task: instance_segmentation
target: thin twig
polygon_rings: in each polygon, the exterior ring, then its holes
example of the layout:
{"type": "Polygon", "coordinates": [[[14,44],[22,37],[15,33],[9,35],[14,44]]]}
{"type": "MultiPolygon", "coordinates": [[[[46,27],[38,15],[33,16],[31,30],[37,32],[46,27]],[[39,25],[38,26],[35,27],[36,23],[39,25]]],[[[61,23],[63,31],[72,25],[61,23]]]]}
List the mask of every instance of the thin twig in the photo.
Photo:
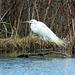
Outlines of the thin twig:
{"type": "MultiPolygon", "coordinates": [[[[30,20],[30,6],[28,9],[28,20],[30,20]]],[[[28,0],[28,6],[30,4],[29,1],[31,0],[28,0]]],[[[29,33],[30,31],[30,23],[29,25],[29,33]]]]}
{"type": "MultiPolygon", "coordinates": [[[[12,7],[14,4],[15,3],[13,3],[10,8],[6,11],[2,17],[0,15],[0,21],[3,22],[3,18],[5,17],[8,12],[12,7]]],[[[7,32],[8,32],[6,27],[4,22],[3,25],[6,31],[6,38],[7,36],[7,32]]]]}
{"type": "Polygon", "coordinates": [[[1,22],[0,23],[3,24],[4,23],[5,24],[9,24],[11,23],[1,22]]]}
{"type": "Polygon", "coordinates": [[[46,10],[46,12],[44,18],[44,22],[45,22],[48,11],[50,7],[51,0],[49,0],[49,4],[46,10]]]}
{"type": "MultiPolygon", "coordinates": [[[[0,29],[2,32],[6,32],[4,29],[3,31],[0,27],[0,29]]],[[[7,33],[11,34],[12,33],[7,31],[7,33]]]]}
{"type": "Polygon", "coordinates": [[[17,35],[20,23],[20,19],[23,8],[24,4],[24,1],[23,4],[21,8],[19,17],[18,18],[18,23],[16,33],[16,38],[17,36],[17,35]]]}
{"type": "Polygon", "coordinates": [[[14,2],[10,7],[4,14],[1,19],[2,21],[3,19],[12,7],[14,4],[14,2]]]}
{"type": "Polygon", "coordinates": [[[34,6],[36,11],[38,20],[39,20],[39,16],[37,7],[36,6],[36,0],[35,1],[34,6]]]}
{"type": "MultiPolygon", "coordinates": [[[[6,31],[6,38],[7,36],[7,29],[4,23],[3,24],[3,25],[6,31]]],[[[1,15],[0,17],[0,18],[3,23],[2,17],[1,19],[1,15]]]]}

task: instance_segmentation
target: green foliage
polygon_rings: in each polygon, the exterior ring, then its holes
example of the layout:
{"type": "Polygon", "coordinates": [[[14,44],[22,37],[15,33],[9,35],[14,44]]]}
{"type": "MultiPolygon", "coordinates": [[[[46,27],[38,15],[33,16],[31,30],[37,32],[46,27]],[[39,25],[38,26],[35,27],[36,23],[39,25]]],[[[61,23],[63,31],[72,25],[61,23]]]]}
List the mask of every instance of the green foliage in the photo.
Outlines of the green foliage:
{"type": "Polygon", "coordinates": [[[8,28],[10,28],[10,24],[6,24],[4,25],[8,28]]]}
{"type": "Polygon", "coordinates": [[[58,25],[54,23],[52,26],[54,26],[54,27],[58,25]]]}

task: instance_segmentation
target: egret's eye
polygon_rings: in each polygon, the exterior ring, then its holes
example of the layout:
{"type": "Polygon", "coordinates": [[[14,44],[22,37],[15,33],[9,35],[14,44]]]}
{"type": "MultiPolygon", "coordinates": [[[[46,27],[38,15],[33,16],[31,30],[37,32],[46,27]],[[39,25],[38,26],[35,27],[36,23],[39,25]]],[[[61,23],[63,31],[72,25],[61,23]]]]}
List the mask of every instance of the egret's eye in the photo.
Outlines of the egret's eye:
{"type": "Polygon", "coordinates": [[[34,21],[29,21],[32,22],[34,21]]]}

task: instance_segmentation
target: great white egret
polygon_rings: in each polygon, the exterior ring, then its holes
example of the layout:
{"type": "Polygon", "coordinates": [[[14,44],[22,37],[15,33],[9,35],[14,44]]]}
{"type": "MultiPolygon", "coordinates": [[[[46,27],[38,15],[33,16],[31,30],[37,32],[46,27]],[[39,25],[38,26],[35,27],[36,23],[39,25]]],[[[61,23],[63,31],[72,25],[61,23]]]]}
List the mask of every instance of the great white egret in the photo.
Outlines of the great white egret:
{"type": "MultiPolygon", "coordinates": [[[[65,47],[64,43],[65,45],[64,41],[59,38],[53,33],[51,29],[46,26],[43,22],[38,21],[34,19],[31,19],[33,20],[22,22],[25,23],[31,23],[31,29],[34,33],[38,34],[41,38],[41,48],[42,46],[42,40],[45,40],[43,41],[48,40],[50,42],[54,42],[59,46],[64,46],[65,47]]],[[[45,50],[45,41],[44,43],[44,52],[45,50]]]]}

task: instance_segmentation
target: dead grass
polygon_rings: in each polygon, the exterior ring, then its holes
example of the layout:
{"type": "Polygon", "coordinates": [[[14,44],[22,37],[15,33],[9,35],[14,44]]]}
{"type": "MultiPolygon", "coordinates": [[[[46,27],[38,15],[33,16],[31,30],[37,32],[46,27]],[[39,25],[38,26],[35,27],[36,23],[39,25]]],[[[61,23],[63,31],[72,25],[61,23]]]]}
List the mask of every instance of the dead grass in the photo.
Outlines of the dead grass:
{"type": "MultiPolygon", "coordinates": [[[[41,44],[40,41],[41,41],[40,37],[34,34],[30,34],[30,35],[21,39],[20,38],[14,39],[6,38],[8,39],[0,39],[0,53],[5,53],[3,52],[8,53],[15,53],[13,52],[18,53],[25,53],[31,50],[31,52],[37,52],[33,50],[40,49],[41,44]]],[[[47,40],[46,42],[46,48],[54,51],[60,52],[64,52],[65,53],[66,52],[71,55],[72,53],[72,47],[74,44],[71,40],[71,43],[68,43],[68,47],[65,49],[61,47],[59,48],[56,44],[48,42],[47,40]],[[71,47],[71,45],[72,45],[72,46],[71,47]]]]}

